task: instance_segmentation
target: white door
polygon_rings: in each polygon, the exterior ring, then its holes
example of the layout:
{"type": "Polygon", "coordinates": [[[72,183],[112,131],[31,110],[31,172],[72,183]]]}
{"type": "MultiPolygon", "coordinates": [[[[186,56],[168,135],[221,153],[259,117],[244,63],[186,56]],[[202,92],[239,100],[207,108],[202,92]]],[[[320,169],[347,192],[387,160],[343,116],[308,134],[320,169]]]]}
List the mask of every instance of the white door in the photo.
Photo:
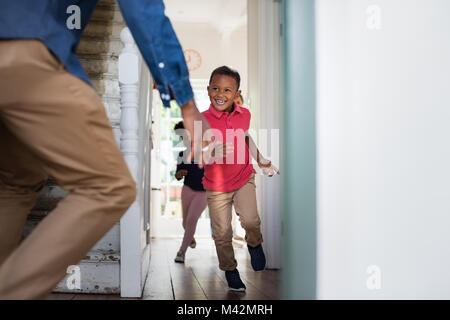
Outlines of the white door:
{"type": "MultiPolygon", "coordinates": [[[[248,50],[249,108],[252,113],[251,134],[263,156],[267,157],[282,171],[280,167],[280,134],[279,136],[281,113],[280,80],[280,2],[271,0],[248,0],[248,50]]],[[[280,176],[267,177],[258,174],[256,178],[258,207],[261,218],[264,249],[266,253],[267,267],[277,269],[281,267],[281,234],[280,195],[281,181],[280,176]]],[[[258,171],[257,165],[253,166],[258,171]]]]}

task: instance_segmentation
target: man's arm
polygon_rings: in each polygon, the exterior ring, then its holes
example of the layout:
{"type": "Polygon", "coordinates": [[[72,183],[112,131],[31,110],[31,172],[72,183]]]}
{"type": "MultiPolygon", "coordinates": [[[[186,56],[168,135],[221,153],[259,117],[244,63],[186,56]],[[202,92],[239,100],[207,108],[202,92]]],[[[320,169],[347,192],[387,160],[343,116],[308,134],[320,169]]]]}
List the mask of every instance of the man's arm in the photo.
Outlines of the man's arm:
{"type": "MultiPolygon", "coordinates": [[[[184,54],[170,22],[164,12],[165,8],[162,0],[118,0],[119,5],[123,16],[143,57],[147,64],[160,94],[163,105],[170,108],[170,100],[175,99],[181,108],[184,125],[185,129],[189,132],[192,143],[193,154],[195,154],[197,160],[200,156],[201,148],[207,145],[203,138],[203,132],[209,129],[209,125],[197,108],[193,96],[193,92],[189,80],[189,72],[185,60],[184,54]],[[199,121],[201,126],[194,137],[194,125],[195,121],[199,121]]],[[[198,165],[202,168],[202,162],[198,165]]]]}
{"type": "Polygon", "coordinates": [[[119,5],[123,16],[141,53],[149,68],[162,99],[164,105],[168,108],[172,95],[181,107],[193,99],[193,94],[189,79],[189,72],[185,60],[183,51],[174,31],[169,19],[164,13],[165,7],[162,0],[118,0],[119,5]]]}

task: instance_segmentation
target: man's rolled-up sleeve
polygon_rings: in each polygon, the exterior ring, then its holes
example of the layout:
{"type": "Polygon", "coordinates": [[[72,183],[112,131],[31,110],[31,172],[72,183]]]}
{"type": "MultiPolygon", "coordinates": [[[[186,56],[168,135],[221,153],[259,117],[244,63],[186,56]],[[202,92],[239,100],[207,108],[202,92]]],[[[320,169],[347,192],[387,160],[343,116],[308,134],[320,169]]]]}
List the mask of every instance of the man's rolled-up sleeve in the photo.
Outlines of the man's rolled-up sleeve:
{"type": "Polygon", "coordinates": [[[183,51],[174,31],[169,19],[164,13],[165,9],[164,4],[162,0],[118,0],[119,5],[123,16],[143,57],[149,68],[160,94],[164,106],[170,107],[171,94],[179,105],[183,105],[193,98],[193,92],[189,80],[189,72],[186,63],[183,51]]]}

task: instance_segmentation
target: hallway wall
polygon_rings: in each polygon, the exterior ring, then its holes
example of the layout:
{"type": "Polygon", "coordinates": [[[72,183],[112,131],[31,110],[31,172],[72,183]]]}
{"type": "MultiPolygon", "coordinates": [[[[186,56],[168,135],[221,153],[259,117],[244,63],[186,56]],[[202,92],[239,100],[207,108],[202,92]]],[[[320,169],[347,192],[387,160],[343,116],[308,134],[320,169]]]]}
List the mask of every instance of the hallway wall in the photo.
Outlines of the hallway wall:
{"type": "MultiPolygon", "coordinates": [[[[166,13],[170,18],[178,38],[184,50],[194,50],[200,55],[201,63],[200,67],[190,71],[190,79],[209,79],[211,72],[216,68],[223,65],[227,65],[237,70],[241,76],[241,89],[245,99],[247,100],[248,65],[247,60],[247,6],[245,0],[217,0],[213,1],[203,0],[187,1],[181,0],[165,0],[166,13]]],[[[195,61],[188,61],[189,68],[197,63],[197,56],[192,56],[195,61]]],[[[200,106],[200,108],[207,108],[207,106],[200,106]]]]}
{"type": "Polygon", "coordinates": [[[189,49],[194,49],[201,54],[202,59],[202,63],[199,69],[190,72],[191,79],[209,79],[211,72],[216,68],[222,65],[227,65],[237,70],[240,74],[242,78],[242,84],[246,89],[247,85],[247,27],[245,23],[229,33],[221,31],[209,24],[203,23],[195,23],[179,22],[175,20],[173,24],[184,50],[189,49]]]}
{"type": "Polygon", "coordinates": [[[281,112],[281,169],[282,188],[281,192],[282,240],[282,289],[284,299],[315,299],[316,295],[316,147],[316,116],[315,59],[314,0],[283,0],[283,32],[284,68],[283,73],[284,105],[281,112]]]}
{"type": "Polygon", "coordinates": [[[450,221],[450,149],[448,141],[450,134],[450,39],[449,0],[317,0],[316,5],[317,73],[317,194],[318,244],[317,248],[318,278],[317,297],[323,299],[450,299],[450,257],[449,253],[450,235],[448,228],[450,221]]]}

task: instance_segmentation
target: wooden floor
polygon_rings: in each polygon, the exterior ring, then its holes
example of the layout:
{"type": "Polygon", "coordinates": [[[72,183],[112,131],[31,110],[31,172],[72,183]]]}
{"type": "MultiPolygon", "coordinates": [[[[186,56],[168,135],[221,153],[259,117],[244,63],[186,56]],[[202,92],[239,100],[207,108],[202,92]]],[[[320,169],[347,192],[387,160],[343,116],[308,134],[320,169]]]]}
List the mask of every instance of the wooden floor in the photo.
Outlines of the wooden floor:
{"type": "MultiPolygon", "coordinates": [[[[239,243],[234,244],[235,254],[242,281],[246,284],[247,292],[233,292],[228,290],[223,270],[219,270],[217,257],[213,240],[209,239],[197,239],[197,245],[195,249],[188,248],[186,255],[186,260],[184,264],[173,262],[182,239],[152,239],[150,269],[145,286],[142,300],[262,300],[279,299],[279,270],[266,270],[262,272],[254,272],[250,265],[249,256],[246,246],[239,243]]],[[[46,299],[93,300],[113,299],[128,300],[115,295],[62,294],[61,294],[52,294],[46,299]]]]}

